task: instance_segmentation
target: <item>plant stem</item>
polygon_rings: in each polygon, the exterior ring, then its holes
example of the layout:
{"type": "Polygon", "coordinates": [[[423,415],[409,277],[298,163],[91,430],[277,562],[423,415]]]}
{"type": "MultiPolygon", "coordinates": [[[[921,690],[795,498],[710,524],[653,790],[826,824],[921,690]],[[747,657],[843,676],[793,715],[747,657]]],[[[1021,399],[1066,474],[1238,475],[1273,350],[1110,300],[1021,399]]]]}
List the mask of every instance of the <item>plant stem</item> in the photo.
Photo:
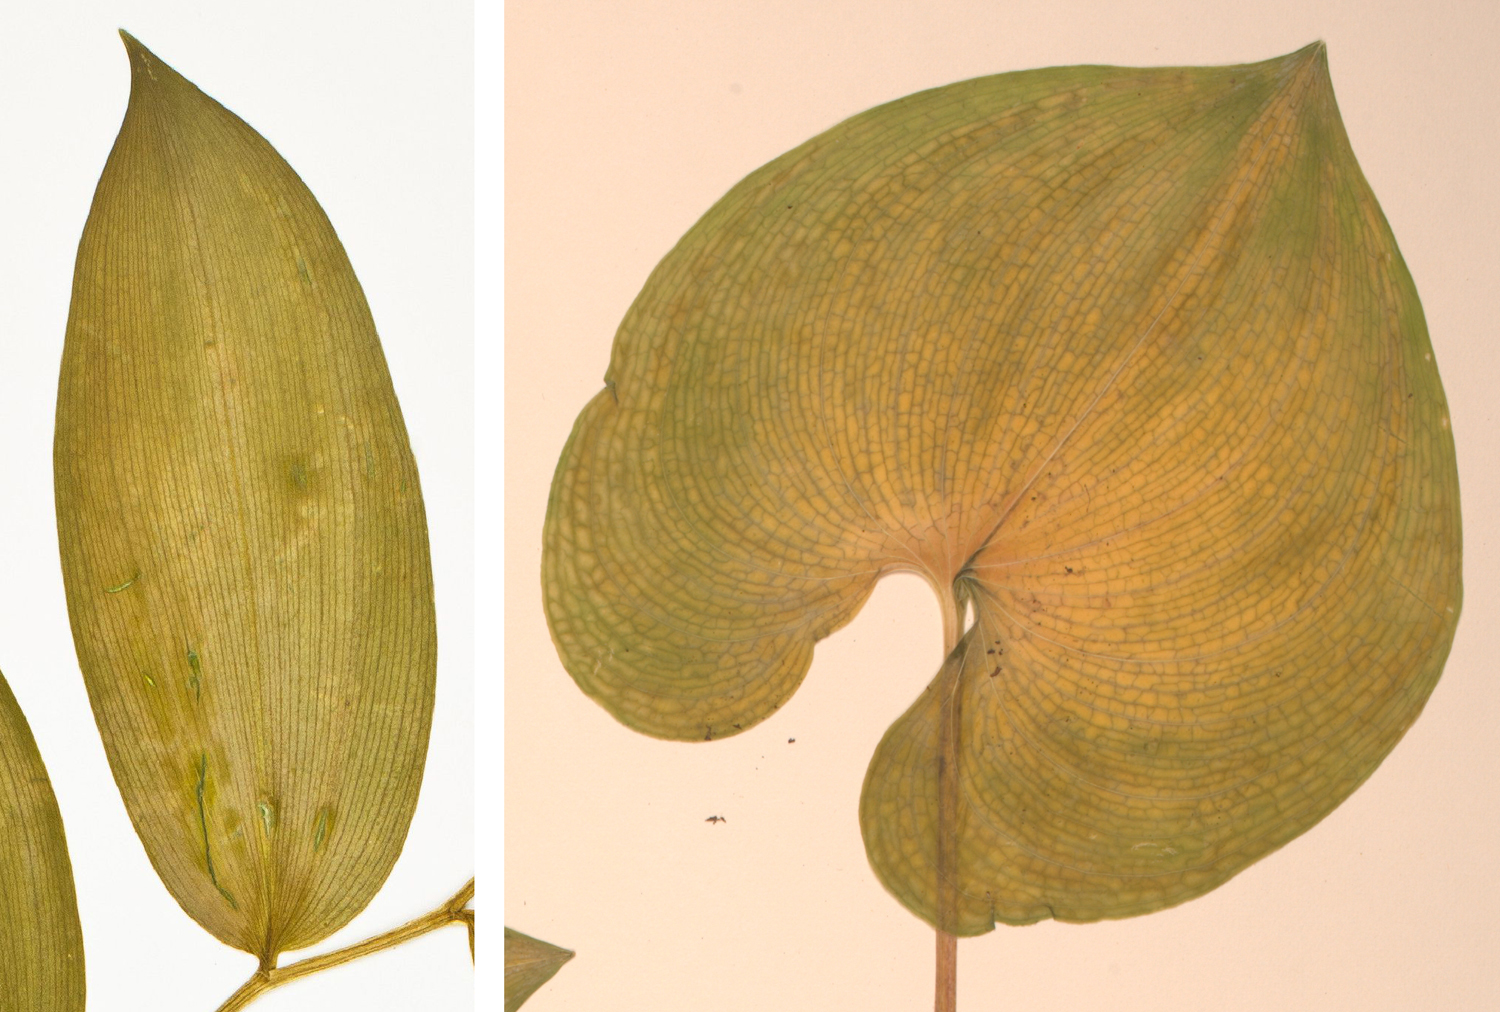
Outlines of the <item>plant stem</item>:
{"type": "Polygon", "coordinates": [[[466,885],[436,909],[387,932],[335,951],[301,960],[283,967],[264,965],[220,1006],[216,1012],[236,1012],[266,992],[291,981],[402,943],[453,923],[464,922],[468,926],[472,959],[473,945],[474,911],[465,907],[473,897],[475,885],[472,877],[466,885]]]}
{"type": "MultiPolygon", "coordinates": [[[[962,606],[950,587],[943,596],[944,662],[938,690],[942,697],[938,737],[936,875],[938,924],[949,923],[956,906],[957,811],[959,778],[957,741],[961,701],[960,690],[961,663],[954,663],[952,656],[964,632],[962,606]]],[[[936,933],[935,1012],[956,1012],[957,937],[938,927],[936,933]]]]}
{"type": "Polygon", "coordinates": [[[939,929],[936,933],[936,963],[935,1012],[956,1012],[956,999],[957,937],[939,929]]]}

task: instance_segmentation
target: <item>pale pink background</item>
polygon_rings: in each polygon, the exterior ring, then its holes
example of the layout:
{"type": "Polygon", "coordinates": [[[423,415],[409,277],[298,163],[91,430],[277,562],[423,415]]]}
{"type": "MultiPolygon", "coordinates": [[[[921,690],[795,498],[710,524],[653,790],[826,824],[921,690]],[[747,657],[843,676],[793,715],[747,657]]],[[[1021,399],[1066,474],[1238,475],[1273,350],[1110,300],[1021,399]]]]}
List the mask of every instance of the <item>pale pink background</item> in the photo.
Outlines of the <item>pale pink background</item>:
{"type": "Polygon", "coordinates": [[[1452,657],[1425,714],[1369,783],[1322,824],[1207,897],[1132,921],[1001,929],[960,945],[960,1009],[1424,1010],[1500,1008],[1497,839],[1500,829],[1496,657],[1496,290],[1500,8],[1491,3],[1032,3],[607,3],[512,0],[507,11],[505,790],[506,923],[579,952],[528,1010],[918,1010],[931,1007],[932,932],[886,895],[866,865],[855,813],[866,762],[882,732],[927,683],[941,658],[939,616],[930,591],[912,577],[887,580],[853,625],[820,645],[804,687],[774,718],[737,738],[707,745],[664,743],[627,731],[577,690],[556,659],[539,606],[540,532],[551,473],[575,414],[600,387],[616,325],[652,267],[712,202],[752,169],[849,115],[914,91],[984,74],[1056,64],[1172,65],[1253,62],[1325,39],[1336,93],[1352,142],[1418,284],[1450,401],[1464,496],[1467,602],[1452,657]]]}

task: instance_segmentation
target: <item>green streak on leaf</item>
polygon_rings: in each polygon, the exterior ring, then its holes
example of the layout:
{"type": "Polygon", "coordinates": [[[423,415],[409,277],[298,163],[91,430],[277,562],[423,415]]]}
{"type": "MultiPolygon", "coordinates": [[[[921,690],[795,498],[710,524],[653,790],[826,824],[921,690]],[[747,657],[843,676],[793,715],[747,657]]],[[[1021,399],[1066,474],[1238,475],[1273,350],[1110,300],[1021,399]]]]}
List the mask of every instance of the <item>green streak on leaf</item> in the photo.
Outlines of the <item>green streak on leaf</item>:
{"type": "Polygon", "coordinates": [[[105,592],[111,594],[117,594],[127,589],[135,584],[142,574],[137,570],[129,579],[117,585],[105,588],[105,592]]]}
{"type": "Polygon", "coordinates": [[[205,800],[207,759],[206,752],[200,754],[196,791],[197,811],[207,872],[212,883],[221,895],[233,909],[238,910],[237,902],[229,890],[219,883],[212,856],[206,819],[205,800]]]}

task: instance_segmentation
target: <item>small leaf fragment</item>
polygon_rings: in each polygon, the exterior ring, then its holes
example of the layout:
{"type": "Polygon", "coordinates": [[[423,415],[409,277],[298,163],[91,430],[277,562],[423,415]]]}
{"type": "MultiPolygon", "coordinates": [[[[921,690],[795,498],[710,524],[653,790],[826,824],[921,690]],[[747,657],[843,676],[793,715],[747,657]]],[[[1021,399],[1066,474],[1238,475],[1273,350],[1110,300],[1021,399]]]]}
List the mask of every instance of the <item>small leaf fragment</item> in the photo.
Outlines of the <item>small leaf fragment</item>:
{"type": "Polygon", "coordinates": [[[1262,64],[1198,68],[1061,67],[975,79],[917,94],[853,117],[752,173],[709,210],[655,269],[619,328],[604,388],[581,412],[554,476],[544,536],[543,603],[560,658],[578,685],[625,724],[658,737],[699,742],[738,733],[769,717],[801,683],[817,641],[850,620],[884,573],[921,573],[955,615],[975,615],[926,692],[887,732],[869,766],[859,812],[868,857],[880,880],[914,913],[953,935],[1049,917],[1077,921],[1142,914],[1201,895],[1318,822],[1366,779],[1416,718],[1443,668],[1462,606],[1459,494],[1447,407],[1415,287],[1343,131],[1321,43],[1262,64]]]}
{"type": "Polygon", "coordinates": [[[71,867],[60,813],[44,766],[28,724],[4,678],[0,676],[0,926],[0,1009],[33,1012],[81,1012],[85,1005],[84,954],[71,867]]]}
{"type": "Polygon", "coordinates": [[[574,957],[574,952],[552,945],[506,927],[504,931],[505,957],[505,1012],[514,1012],[539,988],[556,974],[562,965],[574,957]]]}
{"type": "Polygon", "coordinates": [[[266,959],[326,937],[362,909],[384,880],[402,847],[420,786],[432,712],[435,669],[435,620],[425,521],[415,465],[369,309],[340,242],[312,194],[263,138],[126,35],[131,71],[130,105],[99,183],[79,248],[58,399],[55,462],[59,539],[75,644],[101,736],[122,796],[156,870],[185,911],[222,941],[266,959]]]}

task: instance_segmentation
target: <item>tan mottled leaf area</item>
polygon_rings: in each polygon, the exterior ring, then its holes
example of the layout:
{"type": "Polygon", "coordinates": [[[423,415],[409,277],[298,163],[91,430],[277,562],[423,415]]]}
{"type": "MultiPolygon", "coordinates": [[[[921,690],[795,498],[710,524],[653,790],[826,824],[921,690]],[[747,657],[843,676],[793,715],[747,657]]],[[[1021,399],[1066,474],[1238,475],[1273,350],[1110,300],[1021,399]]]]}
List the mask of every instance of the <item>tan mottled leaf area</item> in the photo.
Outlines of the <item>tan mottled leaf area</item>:
{"type": "Polygon", "coordinates": [[[85,1006],[84,953],[71,867],[61,818],[48,776],[26,720],[4,678],[0,676],[0,926],[0,1009],[4,1012],[82,1012],[85,1006]]]}
{"type": "Polygon", "coordinates": [[[575,953],[505,927],[504,932],[505,958],[505,1012],[514,1012],[539,988],[554,976],[562,965],[574,957],[575,953]]]}
{"type": "Polygon", "coordinates": [[[849,621],[884,573],[920,572],[944,600],[952,652],[928,690],[886,733],[867,772],[860,817],[869,859],[882,882],[913,912],[955,935],[1051,917],[1075,922],[1145,913],[1200,895],[1319,821],[1372,772],[1416,717],[1442,669],[1461,607],[1459,497],[1447,410],[1415,288],[1341,127],[1321,43],[1267,63],[1215,68],[1057,68],[977,79],[915,95],[852,118],[756,171],[716,204],[655,270],[620,327],[604,389],[582,412],[554,477],[543,566],[547,617],[564,663],[579,685],[626,724],[659,737],[702,740],[742,731],[770,715],[799,685],[818,640],[849,621]]]}
{"type": "Polygon", "coordinates": [[[421,779],[433,704],[435,628],[425,520],[414,461],[369,310],[342,246],[312,195],[277,153],[248,126],[127,36],[132,78],[129,107],[98,187],[79,249],[59,394],[55,451],[56,499],[64,576],[78,657],[114,776],[153,865],[184,910],[222,941],[265,958],[321,940],[353,917],[380,887],[402,847],[421,779]]]}

